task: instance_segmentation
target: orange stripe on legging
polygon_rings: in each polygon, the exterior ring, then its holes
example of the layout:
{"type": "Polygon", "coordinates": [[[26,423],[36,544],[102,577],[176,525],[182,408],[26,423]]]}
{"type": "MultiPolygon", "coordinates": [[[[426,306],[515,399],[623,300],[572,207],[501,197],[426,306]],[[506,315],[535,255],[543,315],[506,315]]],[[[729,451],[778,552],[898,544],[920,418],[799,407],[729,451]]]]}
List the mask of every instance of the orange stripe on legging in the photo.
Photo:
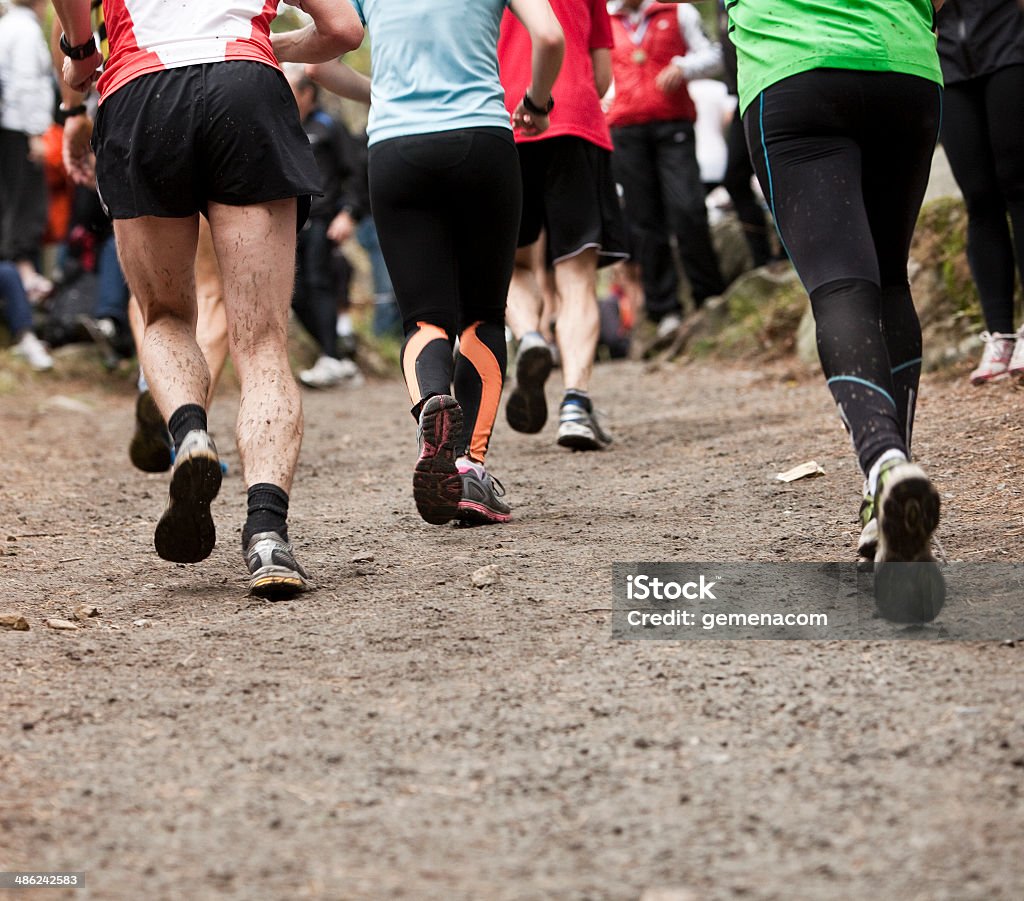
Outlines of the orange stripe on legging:
{"type": "Polygon", "coordinates": [[[480,407],[473,430],[469,451],[470,456],[482,463],[484,458],[497,414],[502,389],[503,379],[499,364],[491,351],[477,336],[477,327],[482,323],[478,322],[464,330],[460,337],[460,353],[473,365],[480,377],[482,384],[480,407]]]}
{"type": "Polygon", "coordinates": [[[414,405],[419,403],[423,398],[416,374],[416,361],[426,346],[434,340],[444,340],[447,344],[448,338],[447,333],[440,327],[424,322],[417,322],[417,330],[408,340],[404,348],[402,364],[403,372],[411,400],[414,405]]]}

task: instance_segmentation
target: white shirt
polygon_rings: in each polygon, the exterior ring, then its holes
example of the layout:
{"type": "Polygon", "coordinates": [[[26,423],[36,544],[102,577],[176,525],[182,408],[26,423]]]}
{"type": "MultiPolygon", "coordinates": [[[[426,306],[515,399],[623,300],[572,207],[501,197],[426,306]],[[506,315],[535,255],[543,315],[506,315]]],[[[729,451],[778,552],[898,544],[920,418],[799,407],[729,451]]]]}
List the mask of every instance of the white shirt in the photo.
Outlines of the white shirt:
{"type": "Polygon", "coordinates": [[[0,88],[2,92],[0,125],[5,129],[32,135],[42,135],[52,123],[52,114],[56,102],[55,81],[51,55],[39,21],[34,12],[25,7],[11,7],[7,14],[0,18],[0,88]]]}

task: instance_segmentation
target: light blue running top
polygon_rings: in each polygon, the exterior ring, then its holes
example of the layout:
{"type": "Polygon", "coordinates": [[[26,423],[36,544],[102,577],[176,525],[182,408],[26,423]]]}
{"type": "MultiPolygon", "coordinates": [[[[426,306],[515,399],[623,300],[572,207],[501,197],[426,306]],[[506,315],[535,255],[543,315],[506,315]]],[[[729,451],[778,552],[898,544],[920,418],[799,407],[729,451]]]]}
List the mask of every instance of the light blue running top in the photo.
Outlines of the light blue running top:
{"type": "Polygon", "coordinates": [[[350,0],[370,34],[372,99],[367,131],[370,144],[402,136],[480,127],[504,127],[512,130],[497,67],[497,45],[501,19],[509,0],[350,0]]]}

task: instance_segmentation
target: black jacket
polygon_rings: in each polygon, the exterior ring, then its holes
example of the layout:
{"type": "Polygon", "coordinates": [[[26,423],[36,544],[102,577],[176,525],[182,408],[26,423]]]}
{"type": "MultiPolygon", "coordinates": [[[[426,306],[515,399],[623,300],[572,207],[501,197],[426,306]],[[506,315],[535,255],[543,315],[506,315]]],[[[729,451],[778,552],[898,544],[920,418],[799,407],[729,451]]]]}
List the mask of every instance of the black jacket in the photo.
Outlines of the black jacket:
{"type": "Polygon", "coordinates": [[[341,123],[335,120],[319,108],[315,108],[302,123],[310,143],[320,173],[322,196],[314,196],[310,213],[311,218],[331,219],[343,209],[348,208],[357,220],[368,211],[363,208],[360,180],[365,178],[365,156],[358,139],[353,137],[341,123]]]}
{"type": "Polygon", "coordinates": [[[949,85],[988,75],[1006,66],[1024,63],[1024,13],[1016,0],[948,0],[936,16],[938,32],[938,49],[945,83],[949,85]]]}

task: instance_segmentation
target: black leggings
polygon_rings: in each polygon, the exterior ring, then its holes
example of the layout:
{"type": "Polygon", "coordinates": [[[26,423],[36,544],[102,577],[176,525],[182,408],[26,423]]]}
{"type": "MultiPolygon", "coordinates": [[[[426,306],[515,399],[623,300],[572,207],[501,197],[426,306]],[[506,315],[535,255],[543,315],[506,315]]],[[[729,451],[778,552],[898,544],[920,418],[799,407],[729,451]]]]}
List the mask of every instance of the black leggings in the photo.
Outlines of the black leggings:
{"type": "Polygon", "coordinates": [[[987,328],[990,332],[1013,333],[1014,258],[1024,282],[1024,65],[1004,67],[991,75],[951,85],[946,89],[942,133],[942,139],[954,175],[964,195],[968,211],[968,260],[980,297],[987,328]],[[1007,219],[1008,212],[1012,227],[1012,239],[1007,219]]]}
{"type": "Polygon", "coordinates": [[[912,235],[925,191],[941,113],[941,88],[933,82],[907,75],[820,68],[782,80],[761,93],[745,111],[744,122],[750,154],[782,240],[811,298],[822,366],[844,422],[848,425],[864,473],[889,448],[908,453],[921,365],[921,329],[909,290],[907,263],[912,235]]]}
{"type": "Polygon", "coordinates": [[[406,337],[402,353],[403,370],[417,416],[423,401],[432,396],[454,392],[464,411],[464,440],[458,451],[483,460],[497,411],[507,362],[504,326],[505,308],[514,261],[522,206],[522,188],[518,157],[510,129],[477,128],[410,136],[380,142],[370,147],[369,166],[371,203],[383,255],[393,282],[406,337]],[[452,349],[456,336],[461,337],[459,361],[453,364],[452,349]]]}

